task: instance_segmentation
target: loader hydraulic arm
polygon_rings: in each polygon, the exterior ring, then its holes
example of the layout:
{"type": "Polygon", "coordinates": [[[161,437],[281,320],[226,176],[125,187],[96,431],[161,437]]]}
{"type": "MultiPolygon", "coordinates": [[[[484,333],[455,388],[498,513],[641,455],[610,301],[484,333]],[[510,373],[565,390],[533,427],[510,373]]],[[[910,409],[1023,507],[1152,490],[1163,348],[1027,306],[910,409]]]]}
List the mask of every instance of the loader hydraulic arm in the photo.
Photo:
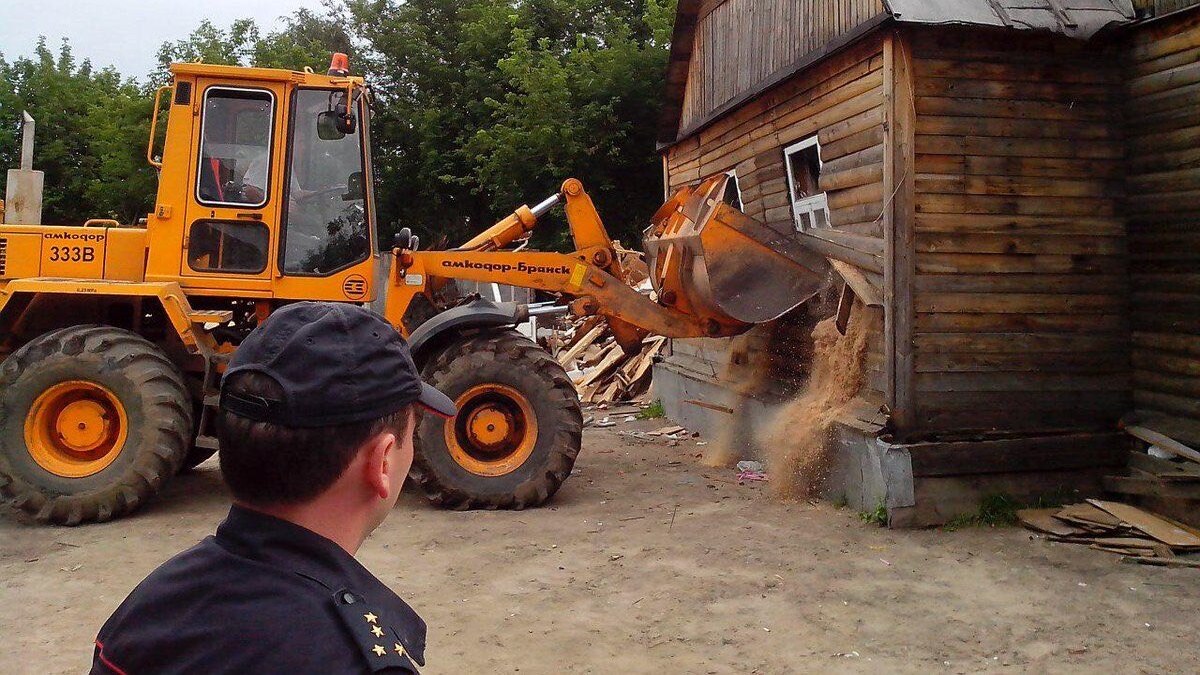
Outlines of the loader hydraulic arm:
{"type": "Polygon", "coordinates": [[[721,316],[708,316],[664,305],[633,289],[622,280],[624,275],[620,260],[593,204],[577,179],[567,179],[560,193],[531,208],[525,206],[457,249],[445,251],[417,251],[398,247],[395,284],[402,287],[428,283],[429,276],[502,284],[564,294],[573,298],[570,309],[578,315],[601,315],[606,317],[617,340],[627,350],[636,350],[646,335],[653,334],[671,337],[713,337],[735,335],[748,329],[750,325],[721,316]],[[562,199],[576,248],[572,253],[510,251],[499,250],[529,234],[538,218],[561,200],[562,199]]]}

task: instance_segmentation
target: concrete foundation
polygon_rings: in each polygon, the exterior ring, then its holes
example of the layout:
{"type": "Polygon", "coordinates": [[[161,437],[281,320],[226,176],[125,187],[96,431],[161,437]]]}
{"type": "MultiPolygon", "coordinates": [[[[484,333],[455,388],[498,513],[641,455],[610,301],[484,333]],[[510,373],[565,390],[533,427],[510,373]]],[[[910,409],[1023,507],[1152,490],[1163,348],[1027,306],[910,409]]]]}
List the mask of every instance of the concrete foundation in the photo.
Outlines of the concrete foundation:
{"type": "Polygon", "coordinates": [[[769,423],[778,401],[745,396],[711,379],[697,375],[668,362],[659,362],[654,365],[651,393],[651,398],[662,402],[667,417],[691,431],[699,432],[707,441],[724,443],[735,456],[735,460],[747,459],[764,460],[759,444],[755,442],[755,433],[769,423]]]}
{"type": "MultiPolygon", "coordinates": [[[[862,512],[885,506],[891,527],[924,527],[944,524],[958,516],[977,514],[982,498],[1002,494],[1019,502],[1032,503],[1047,497],[1072,500],[1102,495],[1101,477],[1124,465],[1128,442],[1118,433],[1074,433],[897,445],[880,437],[880,427],[859,420],[849,419],[836,423],[831,431],[831,463],[822,496],[862,512]]],[[[769,422],[778,402],[741,396],[719,382],[666,362],[654,365],[653,397],[661,401],[668,417],[712,442],[726,443],[737,459],[764,459],[759,444],[754,442],[756,431],[769,422]]]]}

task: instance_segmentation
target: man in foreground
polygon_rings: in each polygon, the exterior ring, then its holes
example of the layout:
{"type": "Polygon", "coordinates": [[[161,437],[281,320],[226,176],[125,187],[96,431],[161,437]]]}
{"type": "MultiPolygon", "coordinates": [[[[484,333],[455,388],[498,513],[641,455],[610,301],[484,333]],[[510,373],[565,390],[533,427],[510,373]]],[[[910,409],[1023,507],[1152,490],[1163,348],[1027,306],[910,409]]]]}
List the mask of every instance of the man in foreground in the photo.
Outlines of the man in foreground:
{"type": "Polygon", "coordinates": [[[163,564],[135,588],[100,630],[95,647],[92,673],[304,673],[413,672],[424,663],[425,624],[410,607],[352,557],[393,508],[412,462],[416,407],[447,417],[456,413],[452,402],[437,390],[421,382],[406,343],[390,325],[365,309],[348,305],[306,302],[283,307],[251,333],[236,351],[223,378],[217,423],[221,471],[235,501],[227,518],[213,535],[163,564]]]}

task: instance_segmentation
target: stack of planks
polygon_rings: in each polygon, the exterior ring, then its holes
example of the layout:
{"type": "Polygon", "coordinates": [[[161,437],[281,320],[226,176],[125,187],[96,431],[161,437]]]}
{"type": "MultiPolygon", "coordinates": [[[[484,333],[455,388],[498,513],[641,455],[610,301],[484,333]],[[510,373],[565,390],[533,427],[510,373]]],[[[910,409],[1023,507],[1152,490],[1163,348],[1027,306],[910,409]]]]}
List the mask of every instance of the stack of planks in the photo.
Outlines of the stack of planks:
{"type": "Polygon", "coordinates": [[[1086,545],[1093,549],[1123,554],[1130,557],[1172,559],[1181,554],[1200,553],[1200,532],[1172,520],[1123,503],[1090,499],[1085,502],[1060,508],[1044,509],[1027,509],[1018,512],[1018,519],[1027,528],[1044,534],[1052,541],[1086,545]]]}
{"type": "Polygon", "coordinates": [[[547,345],[558,361],[568,372],[583,403],[607,403],[637,399],[648,391],[651,377],[651,367],[666,343],[666,338],[659,336],[646,339],[638,353],[627,355],[613,337],[603,317],[595,316],[576,321],[547,345]]]}

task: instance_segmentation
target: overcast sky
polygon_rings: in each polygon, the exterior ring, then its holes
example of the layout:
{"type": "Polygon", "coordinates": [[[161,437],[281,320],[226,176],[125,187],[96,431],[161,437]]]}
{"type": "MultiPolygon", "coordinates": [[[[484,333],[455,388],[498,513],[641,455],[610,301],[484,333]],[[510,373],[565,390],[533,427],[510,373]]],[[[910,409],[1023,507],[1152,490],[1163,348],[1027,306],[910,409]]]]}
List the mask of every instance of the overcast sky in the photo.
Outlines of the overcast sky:
{"type": "Polygon", "coordinates": [[[113,65],[124,75],[143,78],[157,66],[156,55],[162,42],[186,37],[204,18],[225,29],[235,19],[252,18],[264,29],[274,28],[278,16],[289,14],[299,8],[320,9],[323,3],[317,0],[0,0],[0,52],[9,60],[32,54],[39,36],[45,36],[51,49],[56,52],[63,36],[68,38],[78,61],[88,57],[97,68],[113,65]]]}

